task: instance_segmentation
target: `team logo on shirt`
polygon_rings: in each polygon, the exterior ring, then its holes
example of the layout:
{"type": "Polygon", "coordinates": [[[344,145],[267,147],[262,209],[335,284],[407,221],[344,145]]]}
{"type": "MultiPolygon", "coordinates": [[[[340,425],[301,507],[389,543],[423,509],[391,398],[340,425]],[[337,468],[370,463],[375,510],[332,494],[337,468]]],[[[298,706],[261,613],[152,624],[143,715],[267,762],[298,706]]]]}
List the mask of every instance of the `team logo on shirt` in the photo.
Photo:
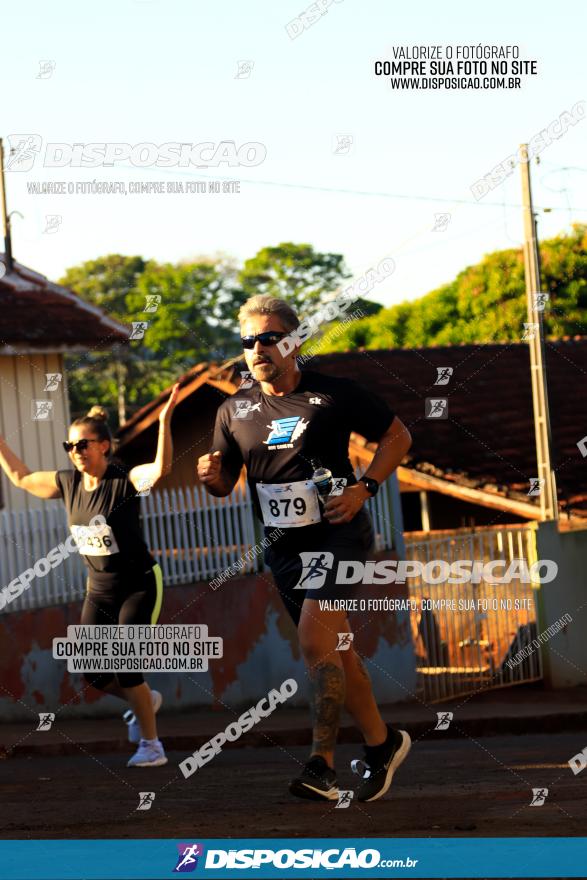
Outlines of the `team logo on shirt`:
{"type": "Polygon", "coordinates": [[[298,416],[292,416],[273,420],[267,427],[270,427],[270,432],[266,440],[263,441],[268,447],[276,449],[291,448],[296,441],[306,429],[308,425],[308,421],[298,416]]]}

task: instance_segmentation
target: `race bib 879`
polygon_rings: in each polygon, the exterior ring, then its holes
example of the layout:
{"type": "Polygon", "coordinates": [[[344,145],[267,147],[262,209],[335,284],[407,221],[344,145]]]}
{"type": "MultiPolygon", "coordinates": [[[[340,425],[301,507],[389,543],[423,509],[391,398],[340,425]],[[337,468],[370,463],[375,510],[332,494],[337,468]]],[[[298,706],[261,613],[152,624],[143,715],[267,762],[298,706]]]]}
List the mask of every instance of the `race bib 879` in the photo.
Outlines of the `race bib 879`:
{"type": "MultiPolygon", "coordinates": [[[[314,524],[321,521],[321,514],[317,491],[312,480],[278,484],[271,484],[257,483],[256,487],[262,514],[264,525],[289,528],[299,527],[314,524]]],[[[346,484],[346,478],[333,479],[333,489],[331,494],[340,494],[346,484]]]]}

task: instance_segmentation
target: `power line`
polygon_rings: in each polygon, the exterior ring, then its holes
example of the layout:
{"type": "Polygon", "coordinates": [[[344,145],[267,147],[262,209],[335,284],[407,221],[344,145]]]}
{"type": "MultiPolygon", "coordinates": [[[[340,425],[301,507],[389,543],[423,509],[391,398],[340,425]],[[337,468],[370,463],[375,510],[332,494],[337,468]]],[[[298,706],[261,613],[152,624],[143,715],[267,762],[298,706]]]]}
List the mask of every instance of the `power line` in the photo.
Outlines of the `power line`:
{"type": "MultiPolygon", "coordinates": [[[[399,200],[471,206],[476,207],[491,207],[521,209],[525,206],[520,202],[510,203],[488,201],[484,199],[474,200],[400,193],[320,186],[316,185],[269,180],[258,180],[239,178],[239,183],[253,185],[294,189],[328,193],[395,199],[399,200]]],[[[190,172],[178,172],[178,169],[165,169],[157,167],[142,168],[141,170],[155,171],[160,174],[179,174],[184,177],[191,178],[200,178],[206,180],[233,181],[235,176],[210,175],[190,172]]],[[[535,205],[533,210],[564,211],[570,209],[566,206],[563,208],[535,205]]],[[[571,206],[571,211],[587,211],[587,207],[581,206],[571,206]]],[[[135,166],[119,165],[130,170],[137,171],[135,166]]]]}
{"type": "MultiPolygon", "coordinates": [[[[375,191],[354,190],[346,188],[325,187],[306,184],[295,184],[276,181],[246,180],[241,179],[241,183],[246,183],[262,185],[341,194],[388,198],[411,201],[420,201],[446,204],[447,203],[474,206],[522,209],[522,203],[515,203],[493,202],[482,200],[477,201],[473,200],[442,197],[437,197],[418,195],[412,195],[375,191]]],[[[567,205],[563,208],[535,205],[535,210],[562,211],[568,210],[567,205]]],[[[587,207],[579,206],[570,206],[573,211],[587,211],[587,207]]]]}

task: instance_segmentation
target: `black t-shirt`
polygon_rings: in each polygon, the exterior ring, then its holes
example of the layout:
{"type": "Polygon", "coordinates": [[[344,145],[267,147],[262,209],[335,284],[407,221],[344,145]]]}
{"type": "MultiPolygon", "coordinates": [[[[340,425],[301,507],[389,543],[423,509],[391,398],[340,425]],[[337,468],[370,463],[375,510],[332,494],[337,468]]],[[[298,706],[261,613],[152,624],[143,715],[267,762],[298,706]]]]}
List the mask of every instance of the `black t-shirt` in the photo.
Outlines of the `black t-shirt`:
{"type": "Polygon", "coordinates": [[[140,499],[128,476],[127,468],[110,463],[97,487],[92,491],[84,490],[82,473],[77,470],[62,470],[56,472],[56,483],[64,500],[68,517],[68,524],[80,548],[80,554],[89,570],[90,582],[103,586],[114,585],[124,577],[131,577],[135,580],[155,564],[143,537],[140,521],[140,499]],[[103,517],[107,523],[103,526],[95,524],[91,531],[87,528],[96,516],[103,517]]]}
{"type": "Polygon", "coordinates": [[[212,450],[222,452],[224,466],[235,479],[244,463],[257,515],[262,519],[257,489],[259,483],[280,484],[311,479],[313,471],[311,459],[317,459],[338,478],[345,478],[348,485],[356,483],[348,452],[350,433],[356,432],[370,441],[378,441],[393,422],[394,414],[383,399],[350,379],[329,376],[311,371],[302,371],[302,377],[294,392],[281,396],[265,395],[257,381],[248,389],[240,390],[222,403],[217,414],[212,450]]]}

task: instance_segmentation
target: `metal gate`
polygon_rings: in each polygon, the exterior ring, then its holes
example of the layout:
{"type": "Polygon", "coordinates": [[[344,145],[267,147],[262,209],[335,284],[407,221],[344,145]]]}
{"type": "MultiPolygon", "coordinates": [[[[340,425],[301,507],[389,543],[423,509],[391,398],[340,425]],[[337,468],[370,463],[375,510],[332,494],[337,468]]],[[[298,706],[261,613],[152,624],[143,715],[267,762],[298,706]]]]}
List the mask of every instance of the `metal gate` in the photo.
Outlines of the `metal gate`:
{"type": "Polygon", "coordinates": [[[427,702],[436,702],[482,690],[535,681],[542,678],[541,649],[532,643],[537,637],[537,606],[540,583],[530,569],[537,560],[535,522],[522,525],[454,530],[427,534],[421,537],[405,534],[406,560],[429,564],[426,573],[408,579],[410,598],[415,609],[410,612],[412,633],[416,655],[418,696],[427,702]],[[450,564],[459,561],[477,562],[477,569],[466,583],[449,583],[442,562],[450,564]],[[494,561],[493,578],[480,571],[482,565],[494,561]],[[506,584],[495,582],[508,572],[512,575],[506,584]]]}

